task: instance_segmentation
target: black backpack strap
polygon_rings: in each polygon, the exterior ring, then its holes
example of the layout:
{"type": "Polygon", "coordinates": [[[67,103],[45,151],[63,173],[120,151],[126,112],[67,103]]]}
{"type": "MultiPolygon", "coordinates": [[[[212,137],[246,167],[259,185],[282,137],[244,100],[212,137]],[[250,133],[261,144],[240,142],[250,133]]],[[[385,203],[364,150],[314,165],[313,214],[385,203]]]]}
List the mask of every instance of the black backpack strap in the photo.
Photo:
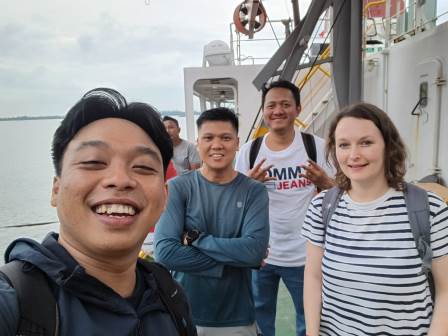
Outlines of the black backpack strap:
{"type": "Polygon", "coordinates": [[[321,214],[322,212],[322,222],[324,229],[324,240],[326,236],[326,230],[328,225],[335,210],[338,205],[343,192],[340,188],[336,187],[332,187],[326,191],[322,201],[321,214]]]}
{"type": "Polygon", "coordinates": [[[317,156],[315,140],[313,135],[308,133],[301,132],[303,143],[308,156],[312,161],[317,162],[317,156]]]}
{"type": "Polygon", "coordinates": [[[197,336],[196,328],[193,324],[192,320],[190,307],[186,296],[183,289],[172,277],[168,270],[159,263],[153,262],[140,261],[155,277],[159,290],[160,297],[171,315],[176,324],[176,328],[181,336],[197,336]]]}
{"type": "Polygon", "coordinates": [[[260,149],[264,136],[260,136],[253,140],[253,141],[251,144],[249,154],[249,169],[251,169],[253,168],[260,149]]]}
{"type": "MultiPolygon", "coordinates": [[[[306,151],[309,158],[315,162],[317,162],[317,155],[315,141],[314,137],[312,134],[301,132],[302,138],[304,145],[306,151]]],[[[250,146],[249,157],[249,169],[253,168],[261,146],[264,136],[255,138],[250,146]]]]}
{"type": "Polygon", "coordinates": [[[17,335],[34,335],[51,336],[58,335],[59,323],[57,303],[51,290],[47,280],[43,272],[30,264],[18,260],[14,260],[0,267],[0,272],[15,290],[18,297],[20,313],[20,318],[17,335]]]}

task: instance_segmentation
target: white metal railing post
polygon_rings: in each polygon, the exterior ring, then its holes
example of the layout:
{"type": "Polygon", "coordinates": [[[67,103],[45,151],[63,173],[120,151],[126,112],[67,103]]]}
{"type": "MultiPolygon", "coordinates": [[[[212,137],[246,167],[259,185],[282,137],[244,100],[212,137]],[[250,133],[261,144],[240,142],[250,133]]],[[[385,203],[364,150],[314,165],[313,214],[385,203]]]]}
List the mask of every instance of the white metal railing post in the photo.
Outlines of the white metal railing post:
{"type": "Polygon", "coordinates": [[[418,25],[417,24],[417,7],[418,5],[417,0],[414,0],[413,3],[413,11],[414,9],[413,18],[413,25],[412,30],[415,30],[416,29],[418,25]]]}
{"type": "Polygon", "coordinates": [[[386,20],[385,43],[385,48],[388,48],[390,44],[391,34],[391,26],[392,22],[391,17],[391,9],[390,11],[391,4],[390,0],[386,0],[386,5],[385,3],[386,8],[385,13],[386,20]]]}
{"type": "Polygon", "coordinates": [[[235,58],[236,60],[234,49],[233,31],[232,29],[233,23],[230,23],[229,27],[230,33],[230,47],[232,55],[232,64],[235,64],[235,58]]]}

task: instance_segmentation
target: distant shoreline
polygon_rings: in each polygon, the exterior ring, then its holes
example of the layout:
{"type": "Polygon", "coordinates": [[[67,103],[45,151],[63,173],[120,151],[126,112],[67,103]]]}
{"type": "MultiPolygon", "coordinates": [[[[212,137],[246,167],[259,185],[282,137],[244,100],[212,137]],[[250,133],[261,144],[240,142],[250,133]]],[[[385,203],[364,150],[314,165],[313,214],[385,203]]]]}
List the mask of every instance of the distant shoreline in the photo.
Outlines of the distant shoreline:
{"type": "MultiPolygon", "coordinates": [[[[10,117],[0,117],[0,121],[15,121],[34,120],[41,120],[58,119],[62,119],[65,117],[63,116],[14,116],[10,117]]],[[[162,111],[161,114],[163,116],[184,117],[185,117],[185,113],[180,111],[162,111]]],[[[195,114],[200,114],[197,112],[195,112],[195,114]]]]}
{"type": "Polygon", "coordinates": [[[19,116],[15,117],[0,117],[0,121],[16,121],[35,120],[40,120],[57,119],[61,119],[64,117],[62,116],[19,116]]]}

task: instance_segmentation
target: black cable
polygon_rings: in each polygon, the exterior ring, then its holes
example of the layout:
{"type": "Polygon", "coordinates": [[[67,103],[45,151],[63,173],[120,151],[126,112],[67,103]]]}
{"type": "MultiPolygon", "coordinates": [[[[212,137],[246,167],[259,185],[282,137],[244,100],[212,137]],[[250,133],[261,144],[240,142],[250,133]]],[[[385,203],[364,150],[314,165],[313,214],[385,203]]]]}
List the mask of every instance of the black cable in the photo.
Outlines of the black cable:
{"type": "MultiPolygon", "coordinates": [[[[320,21],[316,34],[320,29],[321,25],[323,24],[323,20],[320,20],[320,21]]],[[[310,60],[310,54],[311,53],[307,52],[305,54],[310,60]]],[[[313,43],[316,38],[316,35],[314,35],[314,37],[312,41],[310,42],[313,43]]],[[[318,54],[319,55],[321,51],[321,49],[318,54]]]]}
{"type": "MultiPolygon", "coordinates": [[[[338,12],[335,17],[329,31],[322,44],[319,51],[318,55],[320,55],[323,50],[323,49],[328,38],[334,27],[334,26],[338,19],[341,12],[345,5],[347,1],[345,0],[344,1],[344,2],[340,8],[339,8],[338,12]]],[[[314,67],[318,57],[316,57],[313,61],[313,62],[308,72],[305,77],[306,79],[309,76],[313,68],[314,67]]]]}
{"type": "Polygon", "coordinates": [[[421,111],[420,112],[416,112],[416,111],[419,106],[421,110],[422,105],[421,107],[421,105],[425,103],[426,100],[427,102],[427,97],[421,97],[418,101],[415,106],[412,110],[411,113],[411,115],[420,115],[422,114],[421,111]]]}
{"type": "MultiPolygon", "coordinates": [[[[266,11],[266,19],[268,22],[270,26],[274,36],[278,45],[278,47],[280,47],[280,43],[278,38],[276,34],[271,21],[266,11]]],[[[260,2],[261,4],[261,1],[260,2]]]]}
{"type": "Polygon", "coordinates": [[[251,130],[247,136],[245,143],[246,142],[249,140],[251,134],[255,127],[255,125],[259,117],[260,113],[262,110],[262,106],[260,106],[255,118],[254,119],[253,124],[252,122],[251,130]]]}
{"type": "Polygon", "coordinates": [[[0,227],[1,228],[17,228],[24,227],[39,226],[52,224],[59,223],[59,221],[50,221],[46,222],[31,223],[23,224],[11,225],[0,227]]]}

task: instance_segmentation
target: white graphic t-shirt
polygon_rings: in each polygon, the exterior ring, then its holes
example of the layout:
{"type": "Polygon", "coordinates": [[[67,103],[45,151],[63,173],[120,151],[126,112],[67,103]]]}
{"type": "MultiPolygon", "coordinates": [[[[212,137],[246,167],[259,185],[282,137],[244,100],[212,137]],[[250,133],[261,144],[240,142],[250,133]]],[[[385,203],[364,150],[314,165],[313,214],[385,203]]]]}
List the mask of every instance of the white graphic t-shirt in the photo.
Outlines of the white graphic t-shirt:
{"type": "MultiPolygon", "coordinates": [[[[268,174],[275,177],[275,181],[265,182],[269,196],[270,244],[270,251],[266,262],[274,265],[290,267],[303,266],[305,262],[305,251],[306,241],[301,234],[302,225],[309,203],[317,191],[313,183],[305,178],[298,175],[305,172],[301,166],[307,164],[308,157],[303,142],[301,134],[296,132],[294,139],[289,147],[280,151],[273,151],[268,148],[265,143],[266,138],[269,134],[263,139],[255,164],[266,158],[265,166],[273,165],[268,174]]],[[[235,169],[245,174],[249,171],[249,153],[252,140],[241,147],[236,163],[235,169]]],[[[326,164],[324,152],[325,148],[324,139],[314,136],[316,146],[317,162],[330,176],[334,175],[333,169],[326,164]]]]}

